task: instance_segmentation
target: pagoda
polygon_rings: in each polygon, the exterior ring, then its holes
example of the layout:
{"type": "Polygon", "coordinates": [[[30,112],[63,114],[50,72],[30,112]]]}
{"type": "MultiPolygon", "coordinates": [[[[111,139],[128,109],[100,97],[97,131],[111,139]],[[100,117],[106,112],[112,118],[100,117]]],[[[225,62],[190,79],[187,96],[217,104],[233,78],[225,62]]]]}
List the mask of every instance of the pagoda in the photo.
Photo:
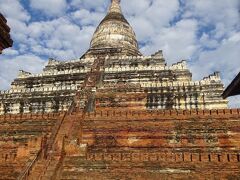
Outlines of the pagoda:
{"type": "Polygon", "coordinates": [[[63,62],[52,59],[49,60],[48,64],[40,74],[32,74],[23,70],[19,71],[18,77],[12,82],[10,90],[0,92],[0,114],[36,113],[55,112],[66,111],[76,96],[76,92],[81,93],[90,94],[87,99],[80,99],[82,107],[86,108],[90,111],[97,107],[115,106],[116,108],[120,106],[132,106],[132,108],[140,106],[144,109],[180,109],[184,110],[197,109],[222,109],[227,108],[227,101],[222,99],[223,87],[218,71],[200,81],[192,81],[192,75],[187,67],[186,60],[167,66],[161,50],[150,56],[143,56],[139,50],[139,48],[134,31],[122,13],[119,0],[113,0],[106,16],[101,22],[97,28],[92,38],[89,49],[81,58],[71,61],[63,62]],[[130,93],[138,99],[126,99],[122,101],[123,97],[130,93]],[[103,98],[98,98],[98,94],[102,94],[105,93],[103,98]],[[114,97],[121,92],[124,96],[114,97]],[[115,95],[108,97],[111,93],[115,95]],[[141,98],[143,94],[144,98],[141,98]]]}
{"type": "Polygon", "coordinates": [[[79,59],[63,62],[51,58],[41,74],[34,74],[21,70],[18,76],[11,84],[11,89],[0,93],[0,178],[7,179],[35,180],[42,179],[84,179],[88,180],[97,179],[105,180],[120,179],[140,180],[179,179],[238,179],[240,172],[240,109],[227,109],[227,100],[222,98],[223,86],[218,71],[199,81],[193,81],[185,59],[168,67],[161,50],[149,56],[143,56],[139,49],[134,31],[122,13],[119,0],[112,0],[107,14],[101,22],[94,33],[88,50],[79,59]]]}

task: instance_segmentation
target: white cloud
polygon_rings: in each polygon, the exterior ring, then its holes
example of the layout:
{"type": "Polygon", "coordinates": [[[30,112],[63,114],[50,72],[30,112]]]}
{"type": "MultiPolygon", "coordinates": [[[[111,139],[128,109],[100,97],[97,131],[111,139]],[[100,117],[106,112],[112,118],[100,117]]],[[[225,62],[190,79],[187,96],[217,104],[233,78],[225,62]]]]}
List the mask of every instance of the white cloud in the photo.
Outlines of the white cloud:
{"type": "Polygon", "coordinates": [[[168,2],[167,4],[165,0],[156,0],[152,1],[142,0],[141,1],[137,0],[133,0],[129,1],[125,0],[122,0],[122,7],[123,11],[130,23],[133,27],[136,33],[137,37],[139,41],[145,42],[149,41],[149,37],[153,37],[160,33],[161,29],[161,28],[165,28],[170,26],[170,23],[174,18],[178,12],[179,8],[179,4],[178,0],[173,0],[168,2]]]}
{"type": "MultiPolygon", "coordinates": [[[[122,8],[127,19],[133,27],[141,44],[141,51],[145,54],[151,54],[162,48],[168,64],[183,59],[189,59],[191,69],[193,73],[194,79],[200,79],[215,71],[221,71],[224,83],[227,85],[239,71],[239,46],[240,19],[239,14],[240,4],[239,0],[220,0],[216,1],[212,0],[172,0],[166,3],[166,0],[122,0],[122,8]]],[[[30,0],[31,11],[38,10],[51,17],[51,20],[30,22],[31,15],[18,0],[0,0],[0,10],[8,18],[8,22],[11,27],[12,37],[15,44],[14,48],[5,51],[5,55],[0,58],[6,63],[8,57],[13,64],[20,62],[18,58],[25,55],[34,54],[32,59],[42,60],[37,56],[52,57],[62,60],[66,60],[80,57],[88,48],[93,33],[102,18],[105,14],[110,1],[102,0],[87,1],[83,0],[30,0]]],[[[10,80],[0,73],[1,82],[5,84],[9,84],[10,80]]],[[[40,19],[45,19],[40,12],[40,19]]],[[[34,68],[34,64],[28,64],[34,68]]],[[[17,69],[18,65],[13,65],[17,69]]]]}
{"type": "Polygon", "coordinates": [[[184,2],[186,6],[184,10],[184,17],[193,17],[200,18],[204,23],[209,24],[222,22],[224,24],[229,27],[238,23],[239,14],[238,9],[239,11],[239,0],[227,0],[229,1],[224,0],[220,0],[216,1],[212,0],[184,0],[184,2]]]}
{"type": "Polygon", "coordinates": [[[14,19],[22,21],[28,21],[30,20],[30,16],[26,10],[23,7],[18,0],[0,0],[0,12],[2,13],[8,18],[14,19]]]}
{"type": "Polygon", "coordinates": [[[12,57],[4,55],[0,56],[0,89],[9,89],[10,85],[9,81],[10,82],[11,82],[16,78],[19,71],[20,70],[24,70],[29,72],[36,73],[41,72],[43,68],[46,61],[45,61],[37,56],[30,54],[24,54],[26,55],[21,55],[16,57],[12,57]]]}
{"type": "Polygon", "coordinates": [[[229,108],[240,108],[240,95],[236,96],[230,97],[227,99],[231,102],[229,104],[229,108]]]}
{"type": "Polygon", "coordinates": [[[192,71],[195,72],[194,75],[195,77],[199,78],[210,73],[214,71],[220,71],[224,80],[225,84],[228,84],[240,70],[239,61],[240,53],[239,48],[240,50],[240,32],[234,34],[230,37],[226,39],[224,39],[218,48],[214,50],[208,51],[204,51],[200,52],[198,60],[192,63],[192,71]]]}
{"type": "MultiPolygon", "coordinates": [[[[240,71],[240,65],[239,61],[240,53],[239,48],[240,50],[240,32],[238,32],[227,39],[223,40],[219,47],[217,49],[210,51],[204,51],[200,52],[198,60],[193,62],[191,65],[191,69],[193,73],[194,79],[199,79],[204,76],[206,76],[214,71],[220,71],[222,79],[225,85],[226,88],[234,78],[240,71]]],[[[239,97],[240,96],[236,97],[229,98],[230,101],[229,106],[232,108],[240,107],[240,104],[239,97]]]]}
{"type": "Polygon", "coordinates": [[[160,49],[162,49],[164,53],[168,63],[172,63],[183,59],[189,59],[192,55],[197,49],[198,48],[197,43],[196,37],[197,23],[195,20],[181,20],[174,26],[166,28],[161,28],[159,32],[159,33],[152,37],[150,43],[146,46],[142,48],[142,51],[146,54],[153,53],[160,49]]]}
{"type": "Polygon", "coordinates": [[[18,42],[25,43],[26,39],[27,39],[27,35],[25,34],[26,30],[26,24],[31,18],[31,16],[29,14],[20,3],[18,0],[0,0],[0,12],[4,14],[8,21],[7,23],[11,28],[11,37],[14,41],[14,43],[20,43],[18,42]]]}
{"type": "Polygon", "coordinates": [[[91,0],[70,0],[70,6],[75,9],[81,9],[94,10],[96,12],[105,12],[106,8],[109,4],[110,0],[109,1],[103,0],[93,0],[95,1],[91,0]]]}
{"type": "Polygon", "coordinates": [[[199,40],[200,45],[203,47],[209,48],[212,49],[217,48],[219,46],[219,42],[216,40],[211,38],[209,34],[205,33],[204,32],[199,40]]]}
{"type": "Polygon", "coordinates": [[[56,58],[62,60],[66,60],[75,58],[79,57],[88,49],[91,37],[96,27],[90,26],[83,26],[81,27],[71,22],[71,19],[67,17],[62,18],[56,19],[49,21],[41,22],[37,22],[33,23],[28,26],[28,37],[29,49],[33,52],[39,55],[45,55],[56,58]]]}
{"type": "Polygon", "coordinates": [[[153,1],[147,0],[140,0],[142,1],[136,0],[132,0],[130,1],[126,0],[122,0],[122,7],[123,11],[126,16],[137,16],[145,14],[146,13],[142,13],[145,12],[149,9],[152,2],[153,1]]]}
{"type": "Polygon", "coordinates": [[[28,34],[27,31],[27,26],[26,22],[17,20],[18,19],[9,18],[8,20],[8,24],[11,28],[11,36],[14,41],[14,43],[27,43],[28,34]]]}
{"type": "Polygon", "coordinates": [[[18,51],[12,48],[7,48],[9,49],[6,49],[3,51],[3,55],[10,56],[16,56],[20,53],[18,51]]]}
{"type": "Polygon", "coordinates": [[[92,12],[86,9],[83,9],[76,11],[71,14],[72,16],[72,17],[76,23],[82,26],[89,25],[95,25],[99,23],[102,19],[104,17],[105,13],[96,12],[92,12]]]}
{"type": "Polygon", "coordinates": [[[129,16],[127,18],[132,25],[136,33],[137,37],[141,44],[145,44],[140,50],[145,54],[151,54],[155,52],[160,49],[162,49],[166,58],[168,63],[172,63],[182,59],[190,59],[194,53],[198,51],[199,46],[197,40],[198,22],[194,18],[190,19],[182,19],[177,22],[173,20],[180,15],[180,4],[178,0],[173,0],[167,3],[165,0],[157,0],[153,1],[141,0],[134,0],[130,2],[126,0],[122,0],[123,11],[129,16]]]}
{"type": "Polygon", "coordinates": [[[67,4],[66,0],[30,0],[30,4],[32,8],[36,9],[41,11],[47,15],[53,16],[57,15],[61,15],[64,14],[67,9],[67,4]]]}

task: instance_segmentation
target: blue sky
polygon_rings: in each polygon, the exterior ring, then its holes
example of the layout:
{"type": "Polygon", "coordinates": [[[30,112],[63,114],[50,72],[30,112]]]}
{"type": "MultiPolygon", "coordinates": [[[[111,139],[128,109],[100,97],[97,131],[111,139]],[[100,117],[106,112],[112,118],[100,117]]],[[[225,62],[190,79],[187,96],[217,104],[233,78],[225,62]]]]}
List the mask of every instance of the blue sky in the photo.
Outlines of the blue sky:
{"type": "MultiPolygon", "coordinates": [[[[126,17],[135,30],[140,45],[141,51],[144,55],[149,55],[160,49],[163,50],[167,63],[170,64],[186,59],[193,75],[193,80],[199,80],[215,71],[220,71],[222,79],[227,86],[240,70],[240,0],[234,0],[147,0],[122,0],[122,9],[126,17]]],[[[3,55],[0,56],[0,89],[8,89],[12,80],[16,77],[19,69],[22,69],[34,73],[41,72],[49,57],[61,60],[69,60],[79,58],[88,49],[91,37],[96,27],[105,14],[111,0],[0,0],[0,12],[5,15],[11,28],[11,34],[14,41],[14,46],[4,51],[3,55]]],[[[240,97],[235,97],[230,99],[232,107],[240,106],[240,97]]]]}

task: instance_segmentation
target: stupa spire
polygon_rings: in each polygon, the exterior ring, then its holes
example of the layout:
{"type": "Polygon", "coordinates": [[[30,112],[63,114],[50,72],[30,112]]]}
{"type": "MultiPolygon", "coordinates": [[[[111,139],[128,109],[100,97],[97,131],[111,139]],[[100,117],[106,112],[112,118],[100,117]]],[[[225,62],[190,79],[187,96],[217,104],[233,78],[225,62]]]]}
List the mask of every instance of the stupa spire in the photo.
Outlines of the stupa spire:
{"type": "Polygon", "coordinates": [[[132,28],[122,13],[121,7],[120,4],[121,0],[111,0],[111,3],[108,10],[107,14],[103,20],[101,22],[94,33],[90,44],[90,48],[88,52],[92,52],[97,49],[99,50],[100,49],[113,48],[122,55],[132,55],[134,56],[141,55],[138,48],[138,42],[137,42],[135,34],[132,28]]]}
{"type": "Polygon", "coordinates": [[[108,13],[122,13],[120,4],[121,0],[111,0],[111,5],[110,5],[108,13]]]}

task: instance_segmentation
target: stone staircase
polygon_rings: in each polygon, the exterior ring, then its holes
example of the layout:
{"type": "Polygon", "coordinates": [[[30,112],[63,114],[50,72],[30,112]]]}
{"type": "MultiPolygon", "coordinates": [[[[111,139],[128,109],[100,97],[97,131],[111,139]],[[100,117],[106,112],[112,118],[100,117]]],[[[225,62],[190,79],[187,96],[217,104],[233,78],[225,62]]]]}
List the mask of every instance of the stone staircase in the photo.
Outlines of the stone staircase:
{"type": "Polygon", "coordinates": [[[33,162],[38,155],[38,153],[41,148],[43,137],[49,137],[51,134],[53,128],[56,123],[59,116],[62,116],[59,114],[44,114],[46,115],[38,114],[26,114],[22,115],[21,114],[17,115],[8,115],[0,116],[0,175],[0,179],[19,179],[26,170],[33,162]]]}
{"type": "Polygon", "coordinates": [[[73,101],[68,110],[63,117],[63,119],[58,122],[55,126],[49,141],[48,140],[47,154],[42,156],[46,156],[46,158],[42,158],[37,161],[32,167],[29,174],[28,178],[33,180],[38,179],[53,179],[57,177],[59,168],[61,167],[64,159],[65,154],[69,153],[71,154],[75,153],[80,154],[81,148],[79,142],[80,137],[81,139],[81,127],[82,127],[81,123],[83,120],[86,112],[93,111],[94,107],[94,99],[91,98],[94,97],[93,90],[99,83],[101,74],[100,68],[104,63],[104,59],[97,59],[94,63],[90,73],[88,73],[82,86],[76,94],[76,96],[73,101]],[[67,146],[69,147],[65,147],[65,142],[67,142],[67,146]]]}
{"type": "Polygon", "coordinates": [[[55,178],[55,173],[57,169],[58,165],[60,161],[60,158],[56,158],[59,156],[54,155],[56,156],[51,155],[55,158],[47,158],[49,159],[42,158],[36,162],[36,163],[31,170],[27,178],[27,179],[32,180],[48,180],[53,178],[54,176],[55,178]]]}
{"type": "Polygon", "coordinates": [[[42,157],[38,159],[38,160],[31,170],[28,179],[32,180],[49,179],[52,177],[54,177],[58,167],[59,163],[61,163],[60,160],[64,155],[62,151],[64,147],[63,146],[64,139],[72,130],[74,122],[77,119],[72,115],[67,115],[69,116],[64,116],[59,125],[54,129],[56,132],[52,134],[52,137],[50,137],[50,141],[48,142],[48,146],[46,154],[42,154],[42,157]]]}

